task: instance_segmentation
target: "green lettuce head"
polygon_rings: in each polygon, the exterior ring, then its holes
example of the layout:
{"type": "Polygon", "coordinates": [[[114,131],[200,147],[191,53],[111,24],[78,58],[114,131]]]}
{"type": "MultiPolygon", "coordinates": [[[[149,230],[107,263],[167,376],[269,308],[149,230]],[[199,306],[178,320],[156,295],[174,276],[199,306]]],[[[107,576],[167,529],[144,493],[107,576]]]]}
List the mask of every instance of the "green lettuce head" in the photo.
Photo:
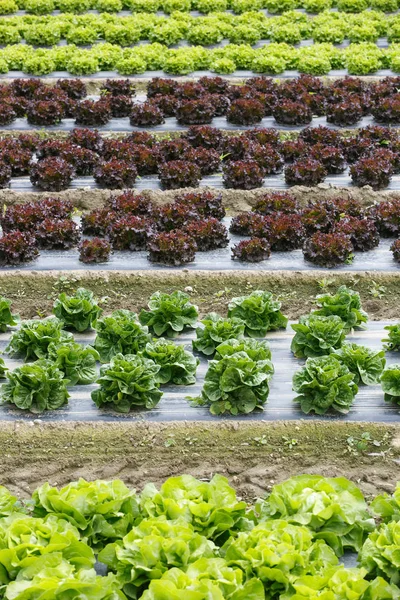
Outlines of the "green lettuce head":
{"type": "MultiPolygon", "coordinates": [[[[271,353],[268,341],[266,340],[258,340],[251,338],[246,338],[241,340],[233,339],[227,340],[218,345],[216,349],[215,360],[219,360],[225,356],[229,356],[238,352],[245,352],[251,359],[256,361],[263,360],[271,360],[271,353]]],[[[271,362],[271,367],[273,370],[273,366],[271,362]]]]}
{"type": "Polygon", "coordinates": [[[229,304],[228,311],[228,316],[242,320],[245,325],[245,334],[251,337],[264,337],[268,331],[287,327],[288,320],[280,311],[281,303],[273,299],[272,293],[258,290],[253,292],[247,296],[233,298],[229,304]]]}
{"type": "Polygon", "coordinates": [[[106,363],[118,354],[128,355],[137,353],[143,351],[146,345],[151,339],[148,328],[141,325],[138,320],[136,313],[123,309],[113,311],[111,315],[100,318],[96,324],[96,336],[94,346],[100,356],[101,362],[106,363]]]}
{"type": "Polygon", "coordinates": [[[172,341],[163,338],[159,338],[147,343],[143,355],[148,358],[153,360],[160,368],[157,378],[161,385],[171,383],[178,385],[190,385],[196,383],[196,371],[199,363],[199,359],[195,358],[192,353],[188,351],[181,345],[176,344],[172,341]]]}
{"type": "Polygon", "coordinates": [[[302,411],[307,414],[313,411],[317,414],[325,414],[330,408],[344,414],[348,412],[358,391],[358,388],[354,381],[354,376],[345,365],[332,355],[307,359],[305,366],[299,369],[293,376],[293,390],[299,394],[294,400],[300,404],[302,411]]]}
{"type": "Polygon", "coordinates": [[[187,328],[194,328],[198,318],[198,308],[190,302],[188,295],[180,291],[176,291],[170,294],[159,292],[154,293],[151,297],[148,304],[149,310],[143,309],[140,313],[139,317],[141,324],[149,327],[152,332],[157,336],[175,337],[187,328]]]}
{"type": "Polygon", "coordinates": [[[291,350],[297,358],[304,358],[321,356],[329,354],[332,350],[340,347],[345,339],[344,325],[339,316],[329,316],[325,317],[311,314],[300,318],[299,323],[290,325],[295,332],[291,345],[291,350]]]}
{"type": "Polygon", "coordinates": [[[53,309],[55,316],[63,322],[64,327],[71,328],[79,332],[83,332],[96,325],[97,320],[102,311],[97,302],[92,292],[84,288],[79,288],[76,292],[74,296],[69,296],[65,293],[60,294],[54,304],[53,309]]]}
{"type": "Polygon", "coordinates": [[[335,315],[341,318],[345,326],[345,330],[349,331],[354,328],[365,329],[368,320],[368,316],[366,312],[362,310],[360,297],[359,293],[344,286],[340,286],[335,294],[321,294],[316,297],[316,301],[319,308],[312,314],[327,316],[335,315]]]}
{"type": "Polygon", "coordinates": [[[345,341],[341,347],[333,352],[333,355],[346,365],[350,371],[355,376],[354,380],[356,384],[373,385],[379,383],[381,375],[385,367],[386,362],[384,350],[373,350],[367,347],[345,341]]]}
{"type": "Polygon", "coordinates": [[[235,318],[222,318],[216,313],[209,313],[201,321],[204,327],[197,327],[196,332],[197,338],[192,343],[194,349],[208,356],[213,355],[218,345],[228,340],[233,338],[238,340],[244,337],[245,324],[239,319],[235,318]]]}
{"type": "Polygon", "coordinates": [[[383,372],[380,379],[385,401],[390,402],[397,404],[400,404],[400,364],[395,364],[393,365],[389,365],[383,372]]]}

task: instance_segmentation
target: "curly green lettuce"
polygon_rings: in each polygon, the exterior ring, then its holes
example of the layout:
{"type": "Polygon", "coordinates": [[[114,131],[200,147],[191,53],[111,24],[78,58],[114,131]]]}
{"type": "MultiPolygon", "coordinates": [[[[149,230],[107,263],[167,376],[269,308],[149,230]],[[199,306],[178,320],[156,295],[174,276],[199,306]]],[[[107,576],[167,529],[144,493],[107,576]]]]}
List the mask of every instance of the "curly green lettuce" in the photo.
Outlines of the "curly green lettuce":
{"type": "Polygon", "coordinates": [[[90,346],[83,346],[73,341],[59,344],[50,344],[48,351],[49,360],[53,361],[59,369],[63,372],[65,377],[69,380],[69,385],[83,385],[93,383],[97,377],[96,361],[100,360],[99,354],[95,349],[90,346]]]}
{"type": "Polygon", "coordinates": [[[184,475],[167,479],[158,490],[155,485],[150,483],[145,486],[140,497],[140,506],[142,514],[149,517],[164,516],[168,519],[183,519],[192,525],[194,530],[208,538],[219,543],[226,538],[226,535],[242,528],[246,510],[246,503],[237,499],[236,492],[229,484],[226,478],[217,474],[209,482],[201,481],[190,475],[184,475]]]}
{"type": "MultiPolygon", "coordinates": [[[[270,360],[272,356],[268,340],[257,340],[253,338],[246,338],[240,340],[234,339],[230,339],[223,342],[217,346],[215,356],[214,355],[215,360],[219,360],[225,356],[229,356],[238,352],[245,352],[251,359],[256,361],[263,360],[270,360]]],[[[271,362],[271,367],[273,370],[273,366],[271,362]]]]}
{"type": "Polygon", "coordinates": [[[362,309],[361,300],[359,293],[343,285],[339,287],[335,294],[328,293],[319,295],[316,298],[318,309],[312,312],[314,315],[327,316],[335,315],[340,317],[345,325],[346,332],[354,328],[365,329],[368,318],[367,313],[362,309]]]}
{"type": "Polygon", "coordinates": [[[182,520],[169,521],[163,517],[145,519],[137,526],[133,527],[129,533],[121,540],[106,546],[99,554],[98,559],[107,565],[112,572],[116,573],[125,594],[132,598],[140,597],[140,591],[147,587],[152,579],[158,579],[171,568],[176,567],[186,571],[187,566],[201,558],[213,558],[216,554],[216,548],[213,542],[196,532],[190,524],[182,520]]]}
{"type": "Polygon", "coordinates": [[[234,415],[247,414],[257,409],[262,409],[268,398],[269,392],[269,382],[273,373],[273,368],[270,360],[252,360],[246,352],[238,352],[218,360],[209,361],[208,368],[205,378],[201,396],[196,398],[188,398],[194,406],[208,406],[212,414],[217,415],[228,413],[234,415]]]}
{"type": "Polygon", "coordinates": [[[95,326],[98,319],[102,311],[92,292],[84,288],[78,288],[74,296],[69,296],[65,293],[61,293],[54,303],[53,310],[55,316],[63,322],[64,327],[72,329],[79,332],[83,332],[95,326]]]}
{"type": "Polygon", "coordinates": [[[262,519],[283,519],[291,523],[307,526],[313,533],[315,539],[323,539],[335,552],[338,556],[342,555],[345,549],[359,551],[368,534],[374,527],[374,520],[369,516],[367,504],[362,493],[356,485],[344,477],[328,478],[318,475],[300,475],[291,478],[280,484],[275,485],[266,500],[260,501],[256,507],[256,511],[262,519]]]}
{"type": "Polygon", "coordinates": [[[101,362],[106,363],[118,354],[128,355],[143,351],[146,345],[152,339],[147,327],[145,327],[139,323],[136,313],[123,309],[114,311],[111,315],[98,319],[96,325],[96,335],[94,347],[99,354],[101,362]]]}
{"type": "Polygon", "coordinates": [[[193,348],[207,356],[213,355],[218,345],[230,339],[242,339],[244,335],[245,324],[239,319],[235,318],[222,318],[216,313],[210,313],[200,321],[204,327],[198,327],[196,330],[196,339],[192,341],[193,348]]]}
{"type": "Polygon", "coordinates": [[[149,310],[142,309],[139,315],[139,319],[142,324],[148,326],[151,331],[157,336],[175,337],[181,332],[188,328],[194,328],[197,322],[198,316],[198,308],[190,302],[188,295],[180,291],[176,291],[170,294],[161,292],[155,292],[151,297],[148,303],[149,310]]]}
{"type": "Polygon", "coordinates": [[[67,520],[74,527],[80,532],[81,537],[87,539],[87,543],[97,550],[101,549],[106,543],[120,539],[126,535],[139,515],[138,500],[134,490],[130,490],[121,480],[116,479],[112,481],[99,480],[89,481],[81,478],[77,481],[71,483],[60,489],[53,487],[47,482],[33,492],[34,516],[45,517],[49,515],[67,520]]]}
{"type": "Polygon", "coordinates": [[[8,327],[12,327],[17,325],[19,320],[19,316],[11,313],[11,306],[12,302],[4,297],[0,297],[0,332],[6,332],[8,327]]]}
{"type": "Polygon", "coordinates": [[[377,529],[370,533],[359,553],[359,562],[360,566],[366,569],[370,577],[382,577],[391,583],[396,585],[400,584],[400,521],[392,521],[388,523],[384,523],[377,529]]]}
{"type": "Polygon", "coordinates": [[[42,320],[35,319],[22,321],[19,329],[12,333],[9,343],[5,350],[6,353],[23,356],[25,360],[36,359],[43,359],[48,358],[48,348],[51,343],[57,344],[61,342],[73,340],[73,334],[62,330],[63,323],[55,317],[48,317],[42,320]]]}
{"type": "Polygon", "coordinates": [[[148,358],[153,360],[160,368],[157,378],[161,385],[171,383],[178,385],[190,385],[196,383],[196,372],[200,359],[196,359],[191,352],[187,351],[184,347],[164,338],[159,338],[147,343],[143,355],[148,358]]]}
{"type": "Polygon", "coordinates": [[[388,325],[383,328],[388,331],[388,337],[381,340],[385,343],[384,346],[385,350],[389,351],[393,351],[397,352],[400,351],[400,324],[396,324],[392,325],[388,325]]]}
{"type": "Polygon", "coordinates": [[[67,390],[67,385],[70,381],[64,378],[64,373],[52,362],[46,359],[42,359],[35,362],[23,365],[16,368],[12,371],[7,372],[7,382],[2,385],[0,389],[0,397],[1,403],[9,403],[14,405],[23,410],[27,410],[33,413],[41,413],[47,410],[54,410],[68,403],[69,394],[67,390]]]}
{"type": "Polygon", "coordinates": [[[126,355],[118,354],[111,359],[110,364],[102,366],[100,370],[100,377],[97,381],[100,387],[92,392],[91,397],[98,408],[109,407],[118,412],[127,413],[133,408],[143,408],[150,409],[155,407],[161,399],[162,393],[159,389],[158,373],[161,367],[152,360],[139,355],[126,355]]]}
{"type": "Polygon", "coordinates": [[[364,346],[359,345],[355,343],[345,342],[340,349],[335,350],[332,354],[348,367],[355,377],[354,381],[358,385],[361,383],[365,385],[374,385],[379,383],[381,375],[386,365],[385,352],[382,350],[374,350],[364,346]]]}
{"type": "Polygon", "coordinates": [[[329,355],[320,357],[307,359],[305,366],[298,370],[293,377],[293,390],[299,394],[294,401],[300,404],[301,410],[307,414],[313,411],[317,414],[325,414],[330,408],[342,414],[347,414],[359,389],[354,381],[355,377],[343,363],[333,356],[329,355]]]}
{"type": "Polygon", "coordinates": [[[382,389],[384,393],[384,397],[385,401],[390,402],[397,404],[400,404],[400,364],[394,364],[388,366],[383,372],[380,379],[382,389]]]}
{"type": "Polygon", "coordinates": [[[8,367],[5,364],[4,359],[0,357],[0,378],[4,379],[7,371],[8,371],[8,367]]]}
{"type": "Polygon", "coordinates": [[[288,319],[280,312],[281,304],[279,301],[273,299],[273,296],[271,292],[257,290],[246,296],[233,298],[229,304],[228,309],[228,316],[232,318],[237,318],[242,320],[245,325],[245,334],[251,337],[264,337],[268,331],[287,327],[288,319]]]}
{"type": "Polygon", "coordinates": [[[325,317],[311,314],[300,318],[299,323],[290,325],[295,332],[291,345],[291,350],[297,358],[304,358],[321,356],[329,354],[333,349],[337,349],[342,345],[345,338],[344,325],[339,316],[329,316],[325,317]]]}
{"type": "Polygon", "coordinates": [[[400,521],[400,482],[398,482],[392,495],[386,494],[378,495],[371,503],[370,507],[374,515],[384,522],[395,521],[400,521]]]}

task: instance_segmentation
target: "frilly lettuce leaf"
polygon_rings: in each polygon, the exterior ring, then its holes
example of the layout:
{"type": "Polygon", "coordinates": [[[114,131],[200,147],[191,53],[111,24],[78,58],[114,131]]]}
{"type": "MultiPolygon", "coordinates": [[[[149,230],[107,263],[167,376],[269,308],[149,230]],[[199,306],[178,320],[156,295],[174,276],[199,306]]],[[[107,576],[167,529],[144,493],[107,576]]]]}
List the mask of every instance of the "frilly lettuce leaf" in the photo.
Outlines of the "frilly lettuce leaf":
{"type": "Polygon", "coordinates": [[[147,343],[143,355],[148,358],[153,360],[160,368],[157,377],[158,381],[162,384],[173,383],[179,385],[189,385],[195,383],[196,379],[196,372],[199,361],[191,352],[187,351],[184,347],[164,338],[160,338],[147,343]]]}
{"type": "Polygon", "coordinates": [[[326,317],[311,314],[300,318],[299,323],[290,325],[295,332],[291,345],[291,350],[297,358],[317,357],[329,354],[332,350],[340,347],[345,339],[344,326],[342,320],[337,316],[330,316],[326,317]]]}
{"type": "Polygon", "coordinates": [[[210,313],[201,320],[203,327],[196,328],[196,339],[192,341],[194,349],[208,356],[214,354],[217,346],[228,339],[240,339],[244,337],[245,324],[239,319],[235,318],[222,318],[216,313],[210,313]]]}
{"type": "Polygon", "coordinates": [[[92,292],[84,288],[78,288],[74,296],[69,296],[65,293],[61,293],[54,303],[53,307],[53,311],[56,317],[61,320],[66,328],[71,328],[79,332],[83,332],[94,326],[102,311],[97,302],[92,292]]]}
{"type": "Polygon", "coordinates": [[[157,292],[152,295],[148,303],[149,311],[144,309],[140,312],[139,317],[141,324],[149,327],[152,332],[157,336],[175,337],[186,328],[194,328],[196,324],[198,316],[198,308],[190,302],[188,295],[180,291],[176,291],[170,294],[161,292],[157,292]]]}

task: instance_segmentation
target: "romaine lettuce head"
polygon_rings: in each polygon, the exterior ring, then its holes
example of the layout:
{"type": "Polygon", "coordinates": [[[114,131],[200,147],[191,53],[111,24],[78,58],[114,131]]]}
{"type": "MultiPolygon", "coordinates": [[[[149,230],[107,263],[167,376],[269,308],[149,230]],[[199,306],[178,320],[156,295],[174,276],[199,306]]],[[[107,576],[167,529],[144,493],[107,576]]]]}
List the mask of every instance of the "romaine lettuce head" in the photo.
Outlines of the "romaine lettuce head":
{"type": "Polygon", "coordinates": [[[251,338],[239,339],[241,340],[233,339],[227,340],[218,345],[216,349],[215,360],[219,360],[225,356],[229,356],[238,352],[245,352],[251,359],[256,361],[263,360],[271,360],[271,352],[268,340],[258,340],[251,338]]]}
{"type": "Polygon", "coordinates": [[[400,324],[395,324],[393,325],[388,325],[383,328],[388,331],[388,337],[381,340],[385,343],[384,346],[385,350],[392,351],[400,351],[400,324]]]}
{"type": "Polygon", "coordinates": [[[228,316],[242,320],[245,325],[245,334],[251,337],[264,337],[268,331],[287,327],[288,319],[280,312],[281,304],[279,301],[273,299],[272,293],[265,291],[257,290],[246,296],[233,298],[229,304],[228,309],[228,316]]]}
{"type": "Polygon", "coordinates": [[[290,325],[295,332],[291,345],[291,350],[297,358],[304,358],[321,356],[329,354],[333,350],[341,347],[345,338],[344,325],[339,316],[320,316],[311,314],[311,315],[301,317],[298,324],[290,325]]]}
{"type": "Polygon", "coordinates": [[[300,475],[291,478],[273,487],[271,493],[266,500],[258,503],[256,509],[262,519],[283,519],[289,522],[306,526],[312,531],[315,539],[323,539],[331,546],[338,556],[343,554],[344,549],[350,549],[356,551],[360,549],[368,534],[374,527],[374,521],[369,515],[366,502],[362,493],[354,483],[343,477],[329,478],[317,475],[300,475]]]}
{"type": "Polygon", "coordinates": [[[198,308],[191,303],[188,295],[180,291],[176,291],[170,294],[161,292],[157,292],[152,295],[148,303],[149,311],[143,309],[139,315],[140,322],[150,328],[156,336],[160,336],[175,337],[186,328],[194,328],[198,318],[198,308]]]}
{"type": "Polygon", "coordinates": [[[312,314],[324,316],[336,315],[340,317],[345,325],[346,332],[354,328],[364,329],[368,320],[368,316],[361,306],[361,301],[359,293],[343,285],[339,287],[335,294],[321,294],[316,297],[316,301],[319,308],[312,314]]]}
{"type": "Polygon", "coordinates": [[[396,404],[400,404],[400,364],[394,364],[388,366],[383,372],[380,379],[385,401],[392,402],[396,404]]]}
{"type": "Polygon", "coordinates": [[[373,350],[367,347],[354,343],[344,342],[341,348],[334,351],[332,355],[339,359],[355,376],[354,380],[356,384],[374,385],[379,383],[381,375],[386,365],[385,352],[382,350],[373,350]]]}
{"type": "Polygon", "coordinates": [[[81,536],[87,539],[89,545],[98,549],[104,546],[107,542],[122,538],[139,516],[138,501],[134,490],[127,488],[123,482],[117,479],[112,481],[98,480],[89,482],[81,478],[60,489],[46,483],[37,489],[33,494],[34,508],[34,514],[40,516],[53,515],[67,520],[80,531],[81,536]]]}
{"type": "Polygon", "coordinates": [[[109,406],[117,412],[127,413],[133,408],[143,408],[150,409],[155,407],[161,399],[162,393],[159,389],[159,381],[157,377],[161,367],[152,360],[141,355],[127,355],[117,354],[112,359],[109,365],[102,366],[100,370],[100,377],[96,382],[101,386],[90,394],[97,407],[109,406]]]}
{"type": "Polygon", "coordinates": [[[379,576],[396,585],[400,584],[400,522],[396,521],[392,521],[388,523],[384,523],[377,529],[370,533],[359,554],[359,564],[368,571],[369,577],[374,577],[379,576]]]}
{"type": "Polygon", "coordinates": [[[0,398],[2,403],[11,403],[23,410],[28,410],[33,413],[40,413],[46,410],[54,410],[68,403],[68,399],[70,395],[67,390],[68,379],[64,379],[64,373],[58,369],[57,365],[49,360],[43,359],[15,368],[13,371],[8,371],[6,376],[8,381],[1,386],[0,391],[0,398]]]}
{"type": "Polygon", "coordinates": [[[271,360],[252,360],[246,352],[236,352],[235,354],[227,355],[219,360],[213,360],[209,362],[202,392],[200,398],[189,398],[193,405],[209,406],[212,414],[220,415],[228,412],[234,415],[241,413],[248,414],[257,408],[261,409],[267,400],[269,392],[269,382],[274,371],[271,360]]]}
{"type": "Polygon", "coordinates": [[[55,317],[48,317],[42,320],[34,319],[22,321],[18,330],[12,333],[10,341],[4,352],[14,355],[21,355],[25,360],[47,358],[48,356],[48,348],[51,343],[59,343],[65,341],[72,341],[74,336],[70,333],[62,330],[63,324],[60,320],[55,317]]]}
{"type": "Polygon", "coordinates": [[[400,521],[400,482],[398,482],[392,495],[386,494],[378,495],[371,503],[370,507],[374,515],[384,522],[396,521],[400,521]]]}
{"type": "Polygon", "coordinates": [[[192,353],[188,351],[181,345],[176,344],[172,341],[163,338],[159,338],[147,343],[143,355],[148,358],[152,359],[160,368],[157,377],[158,381],[162,384],[173,383],[177,385],[189,385],[196,382],[196,371],[199,363],[199,359],[195,358],[192,353]]]}
{"type": "Polygon", "coordinates": [[[299,369],[293,376],[293,390],[299,394],[293,401],[300,403],[302,411],[307,414],[312,411],[318,414],[325,414],[330,408],[344,414],[348,412],[358,391],[358,388],[354,381],[354,376],[345,365],[332,355],[307,359],[305,366],[299,369]]]}
{"type": "Polygon", "coordinates": [[[242,520],[245,516],[246,503],[237,499],[236,492],[229,484],[227,479],[220,475],[214,475],[210,482],[200,481],[190,475],[181,475],[183,476],[169,478],[159,490],[152,484],[147,484],[143,490],[140,499],[141,513],[150,517],[164,516],[168,519],[183,519],[192,525],[195,530],[210,539],[221,542],[221,535],[224,539],[227,534],[239,530],[242,525],[242,520]]]}
{"type": "Polygon", "coordinates": [[[54,303],[53,310],[55,316],[63,322],[64,327],[71,328],[79,332],[83,332],[96,325],[96,322],[102,311],[97,302],[92,292],[84,288],[78,288],[74,296],[69,296],[65,293],[61,293],[54,303]]]}
{"type": "Polygon", "coordinates": [[[49,357],[64,374],[69,381],[71,386],[79,384],[83,385],[92,383],[96,380],[97,376],[96,362],[100,359],[99,353],[90,346],[84,346],[74,341],[57,344],[53,343],[49,345],[48,352],[49,357]]]}
{"type": "Polygon", "coordinates": [[[230,538],[222,548],[221,553],[230,567],[240,567],[245,573],[247,578],[256,577],[260,579],[264,585],[267,598],[279,598],[281,594],[289,591],[293,578],[309,574],[314,575],[320,574],[328,567],[337,564],[337,557],[331,548],[322,540],[313,541],[313,533],[306,527],[292,524],[284,520],[271,520],[261,523],[248,533],[239,533],[236,538],[230,538]]]}
{"type": "Polygon", "coordinates": [[[9,326],[16,326],[19,320],[19,316],[11,313],[11,300],[9,300],[4,297],[0,297],[0,332],[5,332],[9,326]]]}
{"type": "Polygon", "coordinates": [[[264,600],[265,596],[263,584],[255,578],[245,581],[243,572],[239,569],[230,568],[223,559],[218,558],[214,559],[201,559],[190,565],[185,572],[174,567],[168,571],[158,580],[150,582],[150,586],[141,597],[141,600],[223,600],[264,600]]]}
{"type": "Polygon", "coordinates": [[[210,313],[201,320],[203,327],[196,328],[196,339],[192,341],[193,347],[197,351],[201,352],[207,356],[214,354],[217,346],[223,342],[232,338],[240,340],[244,337],[244,333],[245,325],[239,318],[222,318],[216,313],[210,313]]]}
{"type": "Polygon", "coordinates": [[[130,598],[137,598],[152,579],[160,579],[162,575],[172,567],[177,567],[185,571],[189,564],[201,558],[210,558],[216,556],[216,548],[213,543],[205,537],[195,532],[192,526],[184,520],[169,521],[163,516],[144,520],[130,531],[121,541],[106,546],[100,553],[98,558],[117,574],[123,590],[130,598]]]}
{"type": "Polygon", "coordinates": [[[148,332],[148,328],[141,325],[137,319],[136,313],[123,309],[114,311],[111,315],[98,319],[96,325],[96,336],[94,346],[99,353],[101,362],[106,363],[118,354],[128,355],[143,351],[147,343],[151,340],[151,336],[148,332]]]}

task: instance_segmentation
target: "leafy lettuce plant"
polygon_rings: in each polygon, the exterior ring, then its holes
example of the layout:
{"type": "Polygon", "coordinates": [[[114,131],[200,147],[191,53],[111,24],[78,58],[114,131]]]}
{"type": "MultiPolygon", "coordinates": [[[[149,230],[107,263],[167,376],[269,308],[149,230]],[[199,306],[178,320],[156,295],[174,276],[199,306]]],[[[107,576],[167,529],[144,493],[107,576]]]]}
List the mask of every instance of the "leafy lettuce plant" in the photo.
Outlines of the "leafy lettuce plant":
{"type": "Polygon", "coordinates": [[[324,569],[337,564],[337,557],[331,548],[322,540],[314,541],[312,532],[305,526],[292,524],[285,520],[279,520],[262,521],[249,532],[240,532],[236,538],[231,537],[222,548],[222,555],[230,566],[238,566],[245,572],[248,578],[256,577],[263,582],[267,598],[280,598],[282,594],[289,591],[292,581],[297,577],[304,575],[321,575],[324,569]]]}
{"type": "Polygon", "coordinates": [[[374,577],[379,576],[396,585],[400,584],[400,522],[396,521],[392,521],[388,523],[384,523],[377,529],[370,533],[359,554],[359,564],[367,570],[369,577],[374,577]]]}
{"type": "Polygon", "coordinates": [[[153,360],[160,368],[157,378],[161,385],[171,383],[178,385],[188,385],[196,383],[196,370],[200,360],[195,358],[191,352],[187,351],[184,347],[164,338],[159,338],[147,343],[143,355],[148,358],[153,360]]]}
{"type": "Polygon", "coordinates": [[[139,598],[142,591],[148,586],[150,581],[159,578],[172,567],[186,569],[189,564],[201,558],[212,558],[215,554],[215,547],[213,542],[196,532],[190,524],[180,519],[171,521],[162,516],[154,518],[145,519],[137,526],[132,528],[130,532],[120,541],[107,545],[99,554],[98,559],[107,565],[110,570],[116,573],[125,594],[131,598],[139,598]]]}
{"type": "Polygon", "coordinates": [[[160,400],[162,393],[159,389],[159,382],[157,377],[160,367],[152,360],[139,355],[127,355],[117,354],[111,359],[111,363],[100,368],[100,378],[96,381],[101,387],[92,392],[91,396],[97,407],[108,406],[118,412],[127,413],[133,408],[154,408],[160,400]]]}
{"type": "Polygon", "coordinates": [[[96,325],[96,335],[94,347],[99,353],[101,362],[105,363],[110,361],[116,354],[134,354],[144,350],[147,342],[151,341],[151,337],[148,332],[148,328],[141,325],[137,319],[137,314],[125,309],[115,310],[111,315],[98,319],[96,325]]]}
{"type": "Polygon", "coordinates": [[[142,324],[147,326],[158,336],[167,335],[167,337],[175,337],[186,328],[194,328],[198,317],[198,308],[190,302],[188,295],[180,291],[175,291],[170,294],[161,292],[155,292],[151,297],[148,304],[149,310],[142,309],[139,315],[139,319],[142,324]]]}
{"type": "Polygon", "coordinates": [[[74,340],[72,334],[62,330],[63,323],[55,317],[48,317],[42,320],[35,319],[22,321],[19,329],[12,333],[9,343],[4,352],[14,355],[22,355],[26,360],[39,358],[40,359],[48,357],[48,348],[51,343],[57,343],[74,340]]]}
{"type": "Polygon", "coordinates": [[[19,319],[18,315],[12,314],[11,311],[11,300],[9,300],[4,297],[0,297],[0,331],[5,332],[10,325],[12,327],[17,325],[19,319]]]}
{"type": "Polygon", "coordinates": [[[400,365],[395,364],[393,365],[389,365],[383,372],[380,379],[385,401],[392,402],[396,404],[400,404],[400,365]]]}
{"type": "Polygon", "coordinates": [[[83,332],[96,325],[96,322],[102,311],[97,302],[92,292],[84,288],[78,288],[74,296],[69,296],[65,293],[60,294],[54,304],[53,309],[55,316],[62,321],[65,327],[69,327],[79,332],[83,332]]]}
{"type": "Polygon", "coordinates": [[[388,337],[382,340],[382,342],[385,342],[384,348],[389,351],[400,351],[400,324],[396,324],[392,325],[388,325],[383,328],[388,331],[388,337]]]}
{"type": "Polygon", "coordinates": [[[374,515],[384,522],[396,521],[400,521],[400,483],[398,482],[392,495],[384,494],[378,496],[371,502],[370,507],[374,515]]]}
{"type": "Polygon", "coordinates": [[[32,413],[41,413],[45,410],[54,410],[68,403],[69,394],[66,387],[69,381],[64,378],[64,373],[58,369],[56,365],[50,361],[45,359],[41,359],[32,363],[22,365],[12,371],[8,371],[6,375],[8,381],[1,386],[0,391],[0,398],[2,403],[10,403],[24,410],[28,410],[32,413]]]}
{"type": "Polygon", "coordinates": [[[315,539],[323,539],[335,552],[340,557],[346,548],[359,552],[368,534],[374,527],[374,521],[369,515],[366,502],[362,493],[356,485],[344,477],[326,478],[322,476],[305,474],[293,477],[273,487],[271,493],[267,498],[256,505],[256,511],[261,519],[283,519],[288,522],[308,527],[313,533],[315,539]]]}
{"type": "Polygon", "coordinates": [[[222,357],[220,360],[213,360],[209,362],[203,388],[200,397],[189,399],[194,405],[203,406],[209,406],[210,412],[215,415],[220,415],[226,413],[237,415],[241,413],[248,414],[257,408],[261,409],[266,402],[269,394],[269,382],[273,373],[273,368],[270,360],[254,360],[244,351],[222,357]]]}
{"type": "MultiPolygon", "coordinates": [[[[269,343],[265,340],[256,340],[252,338],[239,339],[241,340],[234,339],[230,339],[223,342],[216,347],[215,360],[219,360],[225,356],[229,356],[238,352],[244,352],[253,360],[271,360],[271,353],[269,343]]],[[[272,373],[273,371],[273,366],[271,362],[272,373]]]]}
{"type": "Polygon", "coordinates": [[[335,294],[321,294],[316,297],[316,301],[318,306],[317,310],[313,311],[313,314],[324,316],[336,315],[340,317],[345,324],[346,332],[354,328],[361,329],[365,329],[368,318],[367,313],[361,308],[361,299],[359,293],[344,286],[340,286],[335,294]]]}
{"type": "Polygon", "coordinates": [[[244,337],[245,324],[239,318],[223,318],[216,313],[209,313],[200,322],[205,326],[196,328],[196,339],[192,341],[193,348],[207,356],[214,354],[217,346],[223,342],[232,339],[240,339],[244,337]]]}
{"type": "Polygon", "coordinates": [[[340,348],[345,338],[344,325],[340,317],[333,315],[325,317],[311,314],[300,318],[299,323],[291,325],[295,333],[291,343],[291,350],[297,358],[303,358],[321,356],[328,354],[334,349],[340,348]]]}
{"type": "Polygon", "coordinates": [[[232,318],[237,318],[242,320],[245,325],[245,334],[251,337],[264,337],[268,331],[282,328],[286,328],[288,320],[280,311],[281,305],[279,301],[273,299],[272,293],[265,291],[257,290],[246,296],[233,298],[229,304],[228,309],[228,316],[232,318]]]}
{"type": "Polygon", "coordinates": [[[84,385],[93,383],[96,379],[97,375],[96,366],[96,361],[100,360],[99,353],[89,345],[85,347],[75,342],[71,341],[58,344],[51,343],[48,349],[48,356],[55,364],[69,381],[69,385],[84,385]]]}
{"type": "Polygon", "coordinates": [[[359,345],[355,343],[345,342],[341,347],[333,352],[333,356],[339,359],[355,376],[354,382],[358,385],[361,383],[365,385],[374,385],[379,383],[381,375],[385,367],[386,363],[385,354],[384,350],[374,350],[364,346],[359,345]]]}
{"type": "Polygon", "coordinates": [[[237,499],[236,492],[229,484],[226,478],[217,474],[209,482],[201,481],[190,475],[168,478],[158,490],[152,482],[145,486],[140,498],[140,505],[141,513],[147,517],[158,517],[162,516],[169,520],[182,519],[191,525],[195,531],[219,544],[231,533],[240,529],[245,515],[246,503],[237,499]]]}
{"type": "Polygon", "coordinates": [[[200,559],[187,567],[186,572],[180,569],[173,568],[165,572],[160,579],[151,581],[149,587],[141,597],[141,600],[159,600],[163,598],[173,598],[177,600],[188,600],[190,594],[195,594],[195,599],[232,600],[264,600],[265,596],[263,584],[255,578],[246,581],[243,571],[238,568],[228,567],[224,559],[216,558],[212,559],[200,559]]]}
{"type": "Polygon", "coordinates": [[[354,381],[355,377],[344,364],[331,355],[307,359],[305,366],[298,370],[293,377],[293,390],[299,394],[294,401],[300,403],[301,410],[307,414],[312,411],[318,414],[325,414],[330,408],[344,414],[348,413],[358,389],[354,381]]]}
{"type": "Polygon", "coordinates": [[[32,496],[34,506],[33,515],[40,517],[65,519],[73,528],[78,530],[81,537],[86,539],[89,546],[99,550],[107,543],[124,537],[133,524],[139,514],[137,497],[134,491],[127,488],[123,482],[117,479],[112,481],[98,480],[88,482],[81,478],[77,481],[71,483],[60,489],[53,487],[46,483],[38,488],[32,496]]]}
{"type": "Polygon", "coordinates": [[[0,378],[4,378],[6,373],[8,370],[8,369],[5,364],[4,359],[3,360],[0,356],[0,378]]]}

